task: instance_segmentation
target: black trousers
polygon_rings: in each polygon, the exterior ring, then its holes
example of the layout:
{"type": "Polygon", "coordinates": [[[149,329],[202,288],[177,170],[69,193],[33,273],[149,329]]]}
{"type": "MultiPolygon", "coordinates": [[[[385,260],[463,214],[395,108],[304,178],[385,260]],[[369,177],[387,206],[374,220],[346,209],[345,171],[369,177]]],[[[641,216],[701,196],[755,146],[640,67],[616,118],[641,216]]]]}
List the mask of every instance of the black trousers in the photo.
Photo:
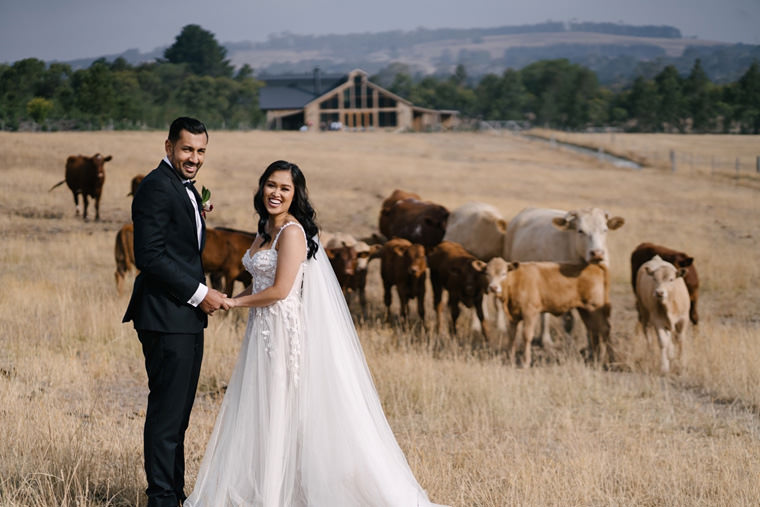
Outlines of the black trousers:
{"type": "Polygon", "coordinates": [[[145,468],[148,485],[146,491],[149,507],[176,507],[187,498],[184,491],[184,438],[196,392],[203,354],[203,332],[195,334],[168,334],[137,330],[142,345],[149,386],[149,392],[144,431],[145,468]]]}

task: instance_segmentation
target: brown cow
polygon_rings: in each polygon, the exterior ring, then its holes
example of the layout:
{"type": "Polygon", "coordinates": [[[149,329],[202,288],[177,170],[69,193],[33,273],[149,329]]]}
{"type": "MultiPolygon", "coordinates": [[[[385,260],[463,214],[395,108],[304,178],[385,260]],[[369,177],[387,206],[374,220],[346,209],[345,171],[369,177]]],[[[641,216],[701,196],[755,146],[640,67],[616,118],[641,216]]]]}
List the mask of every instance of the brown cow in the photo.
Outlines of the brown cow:
{"type": "Polygon", "coordinates": [[[486,264],[467,251],[458,243],[447,241],[442,241],[429,252],[428,259],[433,295],[436,312],[436,328],[439,333],[442,309],[442,290],[446,289],[448,293],[448,303],[452,318],[450,326],[452,335],[456,335],[456,321],[460,313],[459,302],[470,308],[474,308],[481,325],[482,332],[486,343],[488,339],[488,330],[484,317],[482,301],[488,287],[488,280],[486,274],[486,264]]]}
{"type": "MultiPolygon", "coordinates": [[[[221,291],[223,285],[226,294],[231,295],[235,281],[241,281],[245,287],[251,283],[251,276],[242,265],[242,258],[246,251],[251,245],[256,236],[254,233],[225,228],[206,228],[206,241],[202,257],[205,272],[209,275],[211,287],[221,291]]],[[[115,274],[117,290],[121,293],[125,273],[135,266],[133,242],[133,224],[128,224],[123,226],[116,236],[115,255],[117,269],[115,274]]]]}
{"type": "Polygon", "coordinates": [[[697,308],[699,293],[699,280],[697,270],[693,263],[694,259],[686,253],[674,250],[663,246],[646,242],[638,245],[632,253],[631,258],[631,281],[634,294],[636,294],[636,290],[637,274],[640,267],[656,255],[659,255],[663,260],[672,264],[677,268],[684,268],[685,272],[683,278],[688,291],[690,302],[689,317],[692,324],[698,324],[699,318],[697,308]]]}
{"type": "Polygon", "coordinates": [[[403,323],[408,322],[408,304],[410,299],[416,299],[418,312],[424,328],[426,329],[424,303],[427,266],[424,247],[402,238],[394,238],[385,243],[381,248],[380,254],[381,260],[381,274],[384,290],[384,301],[386,308],[386,320],[390,321],[390,308],[392,300],[391,288],[395,285],[400,301],[400,314],[403,323]]]}
{"type": "Polygon", "coordinates": [[[144,178],[144,174],[138,174],[132,178],[130,185],[130,192],[126,195],[129,196],[134,196],[136,192],[139,185],[144,178]]]}
{"type": "Polygon", "coordinates": [[[363,241],[358,241],[352,236],[346,233],[323,233],[319,236],[326,241],[325,250],[343,292],[346,302],[350,305],[353,293],[358,293],[361,310],[361,321],[365,320],[368,316],[366,293],[366,280],[369,261],[377,255],[381,245],[370,246],[363,241]]]}
{"type": "Polygon", "coordinates": [[[400,237],[429,248],[439,244],[445,235],[449,212],[445,207],[431,202],[422,201],[419,195],[396,189],[383,203],[379,218],[379,230],[387,238],[400,237]]]}
{"type": "Polygon", "coordinates": [[[99,207],[105,176],[104,164],[112,159],[111,155],[104,157],[98,152],[94,156],[90,157],[80,155],[74,156],[69,156],[66,162],[65,179],[51,187],[49,191],[51,191],[65,182],[72,191],[76,208],[76,214],[79,215],[79,203],[78,197],[81,193],[83,197],[83,218],[87,220],[88,196],[93,197],[95,201],[96,216],[95,220],[99,220],[99,207]]]}
{"type": "MultiPolygon", "coordinates": [[[[609,281],[608,270],[604,264],[580,264],[545,262],[513,262],[508,264],[506,277],[501,278],[501,288],[494,291],[502,301],[504,310],[509,318],[509,339],[510,361],[515,365],[517,346],[516,333],[519,322],[523,320],[522,341],[524,348],[524,368],[531,365],[531,343],[542,312],[561,315],[573,309],[577,309],[588,331],[588,349],[593,360],[612,361],[612,354],[609,348],[610,322],[609,281]]],[[[498,258],[491,260],[498,262],[498,258]]]]}
{"type": "Polygon", "coordinates": [[[235,281],[240,281],[246,286],[251,283],[251,276],[244,267],[242,263],[242,258],[254,241],[256,234],[250,232],[227,228],[206,228],[206,239],[202,257],[204,271],[209,274],[212,287],[216,288],[220,286],[222,277],[224,281],[224,288],[223,292],[229,296],[233,296],[232,292],[234,288],[235,281]]]}
{"type": "Polygon", "coordinates": [[[124,279],[127,272],[131,271],[132,267],[135,267],[134,250],[134,227],[131,223],[123,226],[117,233],[115,243],[115,256],[116,266],[115,277],[118,294],[122,293],[124,279]]]}

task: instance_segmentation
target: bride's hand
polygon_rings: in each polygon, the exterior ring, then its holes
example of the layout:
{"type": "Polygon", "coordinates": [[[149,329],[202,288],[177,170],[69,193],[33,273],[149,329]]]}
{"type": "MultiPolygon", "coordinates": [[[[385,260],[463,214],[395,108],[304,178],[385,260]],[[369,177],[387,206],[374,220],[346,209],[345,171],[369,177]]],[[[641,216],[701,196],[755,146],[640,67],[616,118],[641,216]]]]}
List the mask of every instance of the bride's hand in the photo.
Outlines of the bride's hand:
{"type": "Polygon", "coordinates": [[[235,298],[225,297],[225,305],[230,309],[234,308],[238,306],[238,300],[235,298]]]}

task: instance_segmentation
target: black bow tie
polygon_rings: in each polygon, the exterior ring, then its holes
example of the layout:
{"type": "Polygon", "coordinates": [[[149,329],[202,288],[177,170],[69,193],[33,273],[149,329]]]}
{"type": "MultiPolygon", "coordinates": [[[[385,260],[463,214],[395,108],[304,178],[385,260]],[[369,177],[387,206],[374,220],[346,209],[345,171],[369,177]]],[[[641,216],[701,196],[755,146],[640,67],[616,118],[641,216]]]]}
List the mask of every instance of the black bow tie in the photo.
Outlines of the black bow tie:
{"type": "Polygon", "coordinates": [[[189,181],[186,181],[182,184],[187,188],[194,188],[194,186],[195,180],[187,180],[189,181]]]}

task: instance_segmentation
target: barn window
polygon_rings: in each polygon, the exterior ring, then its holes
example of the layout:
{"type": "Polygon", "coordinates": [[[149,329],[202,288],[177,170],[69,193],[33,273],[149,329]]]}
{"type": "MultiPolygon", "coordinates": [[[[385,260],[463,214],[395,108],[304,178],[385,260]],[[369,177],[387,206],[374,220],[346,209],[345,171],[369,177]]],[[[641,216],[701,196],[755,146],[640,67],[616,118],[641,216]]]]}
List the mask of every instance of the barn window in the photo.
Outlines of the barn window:
{"type": "Polygon", "coordinates": [[[336,94],[324,100],[320,104],[320,109],[339,109],[339,100],[337,94],[336,94]]]}
{"type": "Polygon", "coordinates": [[[382,108],[395,108],[397,104],[397,101],[387,95],[381,94],[379,98],[379,102],[378,106],[382,108]]]}
{"type": "Polygon", "coordinates": [[[379,122],[379,127],[397,127],[397,112],[380,112],[378,120],[379,122]]]}

